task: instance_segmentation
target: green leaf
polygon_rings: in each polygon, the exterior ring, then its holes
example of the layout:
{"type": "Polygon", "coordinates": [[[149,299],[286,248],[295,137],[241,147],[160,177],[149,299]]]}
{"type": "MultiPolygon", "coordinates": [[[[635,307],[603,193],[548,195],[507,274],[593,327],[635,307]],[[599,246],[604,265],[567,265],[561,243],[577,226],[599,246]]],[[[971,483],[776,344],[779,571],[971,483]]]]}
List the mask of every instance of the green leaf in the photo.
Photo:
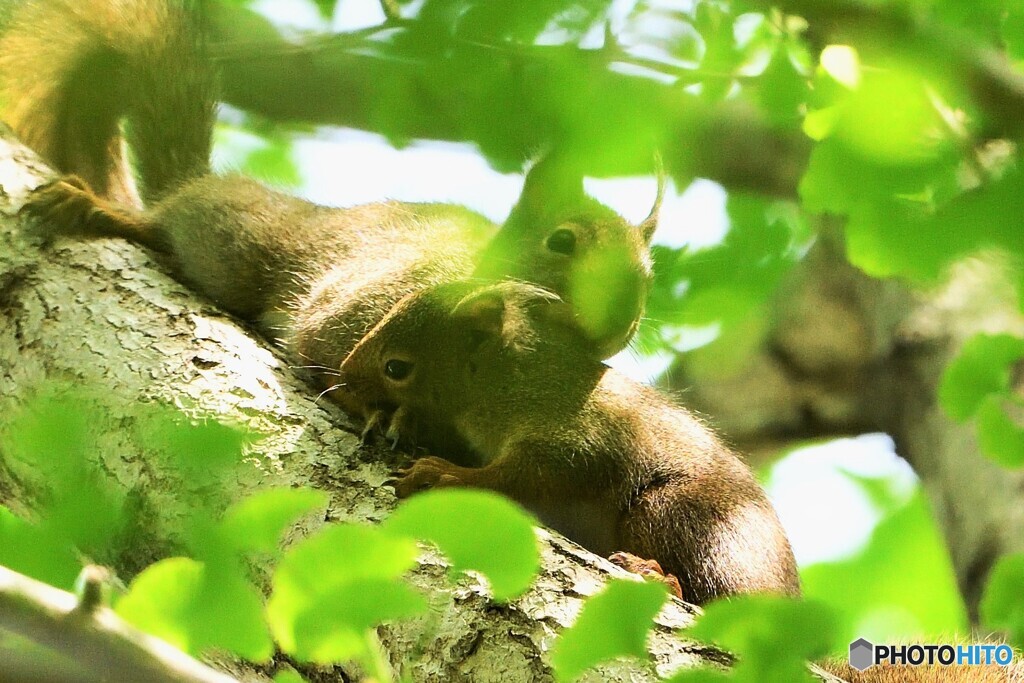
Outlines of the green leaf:
{"type": "Polygon", "coordinates": [[[53,534],[51,529],[38,527],[23,520],[0,504],[0,564],[13,570],[62,589],[70,591],[81,568],[81,562],[75,548],[65,537],[53,534]]]}
{"type": "Polygon", "coordinates": [[[126,595],[118,601],[115,610],[126,621],[194,655],[199,655],[209,648],[222,648],[253,661],[267,661],[274,651],[263,617],[262,596],[239,575],[223,571],[216,571],[201,563],[187,558],[172,558],[152,565],[139,574],[132,582],[126,595]]]}
{"type": "Polygon", "coordinates": [[[306,683],[305,679],[298,673],[292,670],[278,672],[273,679],[274,683],[306,683]]]}
{"type": "Polygon", "coordinates": [[[983,403],[977,414],[977,427],[980,449],[991,459],[1004,467],[1013,468],[1024,465],[1024,430],[1013,421],[1004,409],[1004,402],[999,395],[991,395],[983,403]]]}
{"type": "Polygon", "coordinates": [[[163,453],[170,467],[197,487],[215,483],[224,470],[236,464],[241,460],[244,447],[255,439],[255,435],[237,427],[222,424],[214,420],[191,420],[176,412],[160,410],[154,412],[144,424],[140,435],[146,447],[163,453]]]}
{"type": "Polygon", "coordinates": [[[807,80],[793,65],[788,49],[784,43],[779,43],[768,65],[757,81],[757,97],[762,108],[774,123],[794,123],[798,118],[801,106],[805,104],[808,98],[809,86],[807,80]]]}
{"type": "MultiPolygon", "coordinates": [[[[72,548],[95,558],[103,558],[110,550],[123,526],[123,494],[109,483],[95,466],[93,453],[97,447],[96,423],[102,423],[102,413],[97,409],[94,397],[88,391],[73,390],[65,392],[53,391],[35,398],[18,411],[0,433],[0,452],[11,459],[11,466],[27,468],[48,491],[41,497],[37,511],[39,523],[31,526],[35,537],[20,544],[9,553],[25,573],[66,588],[69,566],[65,559],[72,548]],[[43,568],[50,559],[57,562],[53,572],[43,568]]],[[[75,560],[73,573],[77,574],[81,564],[75,560]]]]}
{"type": "Polygon", "coordinates": [[[815,681],[806,670],[806,661],[822,657],[832,649],[836,640],[837,619],[831,610],[821,603],[761,595],[750,595],[715,602],[705,607],[705,613],[694,626],[685,631],[687,636],[718,645],[738,656],[738,661],[734,669],[734,680],[751,681],[815,681]]]}
{"type": "Polygon", "coordinates": [[[1024,648],[1024,601],[1021,596],[1024,595],[1024,553],[1001,557],[992,570],[980,606],[981,619],[986,626],[994,630],[1003,630],[1008,633],[1011,644],[1019,650],[1024,648]]]}
{"type": "Polygon", "coordinates": [[[563,632],[554,645],[551,655],[551,660],[559,681],[573,681],[589,668],[613,658],[630,656],[647,659],[646,638],[656,616],[667,599],[667,588],[661,583],[613,580],[603,590],[586,601],[574,625],[563,632]]]}
{"type": "Polygon", "coordinates": [[[249,496],[235,504],[226,511],[222,523],[222,531],[239,548],[268,552],[276,550],[281,534],[296,518],[327,503],[327,494],[309,489],[282,489],[263,491],[249,496]]]}
{"type": "Polygon", "coordinates": [[[454,571],[475,570],[484,574],[489,580],[496,601],[504,601],[519,595],[529,587],[537,573],[540,561],[538,544],[534,530],[534,520],[519,507],[505,498],[487,491],[463,489],[447,489],[427,492],[405,501],[381,526],[385,531],[434,543],[452,562],[454,571]]]}
{"type": "MultiPolygon", "coordinates": [[[[414,566],[418,550],[414,540],[386,535],[379,528],[351,525],[335,525],[326,528],[295,545],[285,553],[272,579],[272,594],[267,605],[267,616],[274,637],[285,652],[294,653],[318,649],[305,647],[309,637],[308,616],[329,609],[336,611],[342,621],[347,612],[346,605],[333,602],[332,598],[354,586],[378,585],[398,578],[414,566]],[[300,636],[308,639],[300,643],[300,636]]],[[[396,593],[406,608],[403,615],[418,609],[421,603],[406,594],[396,593]]],[[[358,613],[353,613],[354,622],[361,624],[365,622],[358,613]]],[[[390,611],[398,611],[401,605],[387,605],[390,611]]],[[[340,638],[350,631],[345,629],[340,638]]]]}
{"type": "Polygon", "coordinates": [[[938,393],[940,405],[953,418],[962,422],[975,415],[989,396],[993,394],[1006,394],[1010,387],[1010,376],[1012,365],[1024,355],[1024,339],[1008,335],[983,335],[974,337],[965,343],[957,357],[948,365],[943,374],[938,393]]]}
{"type": "Polygon", "coordinates": [[[1001,31],[1002,37],[1010,57],[1015,60],[1024,60],[1024,0],[1008,0],[1002,22],[1001,31]]]}
{"type": "Polygon", "coordinates": [[[344,583],[322,593],[319,600],[296,617],[294,627],[296,648],[290,653],[300,659],[322,664],[349,660],[365,654],[367,630],[383,622],[414,616],[423,612],[427,606],[426,599],[402,580],[369,578],[344,583]]]}

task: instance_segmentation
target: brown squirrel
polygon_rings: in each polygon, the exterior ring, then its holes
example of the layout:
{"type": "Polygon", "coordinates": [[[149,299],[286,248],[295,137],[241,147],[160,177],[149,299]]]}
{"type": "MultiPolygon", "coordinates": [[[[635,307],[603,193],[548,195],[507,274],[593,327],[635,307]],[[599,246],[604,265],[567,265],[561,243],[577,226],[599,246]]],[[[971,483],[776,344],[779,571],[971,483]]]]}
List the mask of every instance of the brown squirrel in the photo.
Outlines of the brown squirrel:
{"type": "Polygon", "coordinates": [[[650,216],[635,227],[584,193],[580,174],[566,171],[565,160],[550,156],[530,170],[519,201],[502,228],[462,206],[391,201],[345,209],[327,208],[268,189],[241,176],[214,176],[208,167],[217,85],[205,53],[200,14],[187,3],[156,0],[29,0],[18,8],[0,39],[0,99],[7,124],[59,171],[72,175],[42,190],[28,209],[45,217],[46,228],[54,233],[91,237],[120,236],[156,250],[178,278],[226,310],[257,325],[265,335],[281,339],[314,367],[319,383],[350,412],[356,411],[336,382],[337,367],[359,339],[403,296],[432,284],[467,277],[520,279],[549,286],[576,306],[576,319],[597,355],[606,357],[624,348],[640,320],[651,274],[648,244],[655,228],[663,183],[650,216]],[[132,151],[145,210],[140,210],[124,153],[125,141],[132,151]]]}
{"type": "Polygon", "coordinates": [[[595,359],[591,343],[573,322],[572,309],[551,292],[527,283],[510,282],[488,285],[467,281],[442,284],[407,296],[387,314],[342,363],[342,377],[356,399],[393,412],[395,429],[422,422],[450,424],[480,457],[482,467],[463,467],[437,457],[418,458],[394,483],[400,498],[435,486],[472,486],[502,492],[534,512],[542,521],[593,551],[605,555],[618,550],[653,559],[680,581],[683,598],[699,604],[723,595],[760,590],[799,595],[799,581],[791,548],[772,507],[750,471],[702,422],[655,390],[631,380],[595,359]]]}

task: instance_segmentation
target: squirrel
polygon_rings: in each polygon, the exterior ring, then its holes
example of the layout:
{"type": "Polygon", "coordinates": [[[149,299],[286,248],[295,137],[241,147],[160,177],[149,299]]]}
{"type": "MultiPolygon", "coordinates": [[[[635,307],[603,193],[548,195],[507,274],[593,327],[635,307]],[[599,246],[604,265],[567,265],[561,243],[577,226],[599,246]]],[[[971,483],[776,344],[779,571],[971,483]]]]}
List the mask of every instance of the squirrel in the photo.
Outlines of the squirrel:
{"type": "Polygon", "coordinates": [[[727,594],[767,591],[796,596],[801,590],[791,547],[771,504],[750,471],[701,421],[654,389],[630,379],[596,360],[590,341],[573,322],[573,310],[555,294],[529,283],[507,282],[485,285],[470,281],[444,283],[406,296],[361,340],[341,365],[342,377],[354,395],[369,405],[389,406],[398,429],[419,421],[450,424],[479,456],[482,467],[464,467],[438,457],[421,457],[399,473],[394,485],[399,498],[438,486],[472,486],[503,493],[535,513],[541,521],[603,556],[618,551],[653,560],[680,582],[682,597],[698,605],[727,594]]]}
{"type": "Polygon", "coordinates": [[[3,118],[28,145],[66,177],[39,191],[28,208],[54,234],[88,237],[121,237],[153,249],[179,280],[286,346],[311,365],[320,388],[353,415],[374,428],[376,415],[362,415],[336,380],[341,361],[369,329],[403,296],[433,284],[472,276],[484,279],[516,278],[550,287],[575,305],[577,321],[597,355],[606,358],[625,347],[640,321],[651,276],[649,248],[665,183],[661,177],[652,214],[636,227],[584,193],[581,174],[569,169],[565,159],[550,155],[530,169],[520,198],[502,228],[459,204],[388,202],[332,209],[272,190],[241,176],[212,174],[209,161],[217,91],[215,74],[207,58],[200,14],[190,3],[159,0],[30,0],[19,6],[0,38],[0,99],[3,118]],[[130,148],[139,185],[132,181],[124,147],[130,148]]]}

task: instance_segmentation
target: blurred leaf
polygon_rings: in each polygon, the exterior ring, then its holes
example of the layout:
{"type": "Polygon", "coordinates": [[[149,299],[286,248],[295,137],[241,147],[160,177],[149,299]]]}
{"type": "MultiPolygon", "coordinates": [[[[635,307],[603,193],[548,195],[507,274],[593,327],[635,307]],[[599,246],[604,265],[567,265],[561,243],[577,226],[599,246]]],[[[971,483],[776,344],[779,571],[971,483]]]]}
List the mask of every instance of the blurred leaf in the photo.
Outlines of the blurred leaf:
{"type": "Polygon", "coordinates": [[[243,170],[246,174],[274,185],[286,187],[296,187],[300,185],[302,180],[297,165],[292,157],[290,141],[279,137],[268,140],[266,145],[259,149],[253,151],[244,158],[241,165],[243,170]]]}
{"type": "Polygon", "coordinates": [[[1004,409],[1003,402],[999,396],[992,395],[984,401],[977,414],[977,427],[980,448],[989,458],[1004,467],[1015,468],[1024,465],[1024,430],[1013,421],[1004,409]]]}
{"type": "Polygon", "coordinates": [[[1018,0],[973,0],[967,3],[960,0],[931,0],[930,4],[935,14],[934,21],[967,34],[962,38],[973,38],[980,48],[992,47],[994,40],[998,37],[1000,25],[1008,7],[1012,8],[1018,0]]]}
{"type": "Polygon", "coordinates": [[[733,78],[723,78],[722,75],[735,76],[744,56],[736,44],[735,33],[735,24],[736,18],[729,3],[718,0],[698,0],[693,15],[693,24],[704,40],[705,50],[700,65],[700,69],[716,76],[705,80],[701,84],[701,95],[710,100],[720,100],[726,96],[734,83],[733,78]]]}
{"type": "MultiPolygon", "coordinates": [[[[365,623],[366,614],[354,610],[349,623],[346,605],[334,602],[332,596],[393,581],[414,566],[418,551],[415,543],[410,539],[391,537],[378,528],[349,525],[334,525],[325,528],[291,547],[284,555],[275,572],[272,581],[272,593],[267,605],[268,620],[275,638],[284,652],[315,655],[324,647],[335,653],[360,645],[351,638],[352,630],[365,623]],[[318,634],[310,634],[310,615],[320,614],[325,610],[337,610],[338,616],[331,621],[332,631],[318,634]],[[313,635],[317,635],[312,644],[308,639],[313,635]]],[[[382,605],[378,614],[382,619],[393,613],[408,614],[422,608],[422,603],[416,595],[404,592],[395,581],[395,600],[382,605]]]]}
{"type": "Polygon", "coordinates": [[[222,648],[252,661],[267,661],[274,650],[263,617],[262,597],[248,582],[233,573],[217,570],[188,558],[172,558],[152,565],[139,574],[131,583],[128,593],[118,601],[115,611],[128,622],[194,655],[199,655],[210,648],[222,648]]]}
{"type": "Polygon", "coordinates": [[[1008,335],[989,335],[982,334],[974,337],[966,342],[955,359],[949,363],[943,374],[938,392],[939,403],[949,415],[962,422],[975,415],[989,396],[993,394],[1006,394],[1010,388],[1010,379],[1012,366],[1024,356],[1024,339],[1008,335]]]}
{"type": "Polygon", "coordinates": [[[685,631],[687,636],[718,645],[739,657],[730,680],[755,682],[764,681],[805,681],[809,683],[815,680],[806,669],[806,661],[821,657],[835,647],[838,621],[832,611],[822,603],[762,595],[734,596],[705,606],[705,612],[695,625],[685,631]]]}
{"type": "Polygon", "coordinates": [[[519,595],[529,587],[537,573],[540,561],[538,544],[534,530],[534,520],[519,507],[504,497],[487,491],[464,489],[447,489],[426,492],[403,502],[381,527],[388,533],[404,535],[433,543],[451,560],[454,571],[477,570],[489,579],[495,601],[506,601],[519,595]]]}
{"type": "MultiPolygon", "coordinates": [[[[899,641],[931,634],[963,632],[967,625],[967,618],[947,549],[927,500],[918,488],[907,501],[903,495],[894,495],[882,509],[883,517],[876,527],[868,544],[851,558],[813,564],[800,569],[805,598],[831,606],[840,618],[834,654],[845,656],[847,644],[858,637],[864,637],[873,642],[899,641]],[[892,571],[893,567],[900,567],[898,574],[892,571]]],[[[873,488],[875,504],[883,504],[881,488],[873,488]]]]}
{"type": "Polygon", "coordinates": [[[1024,575],[1024,553],[1001,557],[992,570],[980,606],[981,619],[986,626],[992,629],[1006,631],[1013,646],[1019,650],[1024,648],[1024,575]]]}
{"type": "Polygon", "coordinates": [[[158,411],[143,426],[144,431],[141,435],[147,447],[165,454],[170,467],[198,486],[215,482],[225,469],[236,464],[241,460],[244,446],[254,439],[253,435],[241,429],[211,420],[193,420],[173,411],[158,411]]]}
{"type": "Polygon", "coordinates": [[[785,45],[780,43],[773,55],[771,60],[757,82],[758,101],[770,120],[776,123],[792,123],[799,119],[801,106],[806,103],[809,91],[807,79],[793,66],[789,52],[785,45]]]}
{"type": "Polygon", "coordinates": [[[720,354],[732,358],[725,365],[714,362],[700,364],[712,372],[743,360],[743,351],[759,344],[757,331],[767,329],[763,308],[784,276],[801,257],[811,241],[811,232],[802,214],[788,202],[772,202],[759,197],[733,193],[728,198],[726,207],[731,227],[720,245],[702,250],[672,249],[656,245],[653,249],[655,279],[648,298],[646,318],[658,324],[641,327],[643,349],[647,354],[665,349],[710,355],[720,354]],[[695,351],[678,339],[680,329],[705,327],[720,324],[720,334],[714,342],[695,351]]]}
{"type": "Polygon", "coordinates": [[[0,564],[23,574],[65,590],[71,590],[82,565],[78,555],[70,541],[22,520],[0,504],[0,564]]]}
{"type": "Polygon", "coordinates": [[[515,0],[425,0],[416,15],[420,23],[416,30],[423,32],[422,40],[431,35],[434,43],[440,35],[455,35],[474,40],[494,43],[509,42],[526,45],[531,44],[547,29],[560,29],[567,34],[559,37],[568,42],[574,42],[583,36],[607,11],[610,0],[553,0],[546,2],[519,2],[515,0]]]}
{"type": "Polygon", "coordinates": [[[647,659],[646,640],[654,619],[667,599],[667,590],[663,583],[611,580],[603,590],[586,601],[575,623],[563,632],[553,646],[551,659],[558,681],[573,681],[589,668],[613,658],[628,656],[647,659]]]}
{"type": "Polygon", "coordinates": [[[305,679],[298,673],[292,670],[287,671],[282,671],[276,674],[273,679],[274,683],[306,683],[305,679]]]}
{"type": "Polygon", "coordinates": [[[282,533],[296,518],[316,508],[326,506],[327,494],[309,489],[272,489],[248,496],[226,510],[222,524],[224,534],[240,548],[269,552],[276,550],[282,533]]]}
{"type": "Polygon", "coordinates": [[[322,18],[326,20],[329,20],[333,17],[337,0],[313,0],[322,18]]]}
{"type": "Polygon", "coordinates": [[[1001,34],[1010,58],[1014,60],[1024,60],[1024,0],[1007,0],[1001,27],[1001,34]]]}
{"type": "Polygon", "coordinates": [[[24,541],[22,550],[14,551],[23,572],[46,581],[40,571],[54,579],[49,582],[66,588],[70,567],[65,558],[74,549],[94,557],[104,557],[112,548],[124,524],[123,493],[109,484],[94,463],[98,443],[94,425],[102,423],[102,417],[88,391],[71,391],[66,393],[53,392],[36,397],[15,414],[0,436],[0,452],[24,464],[47,487],[37,503],[38,524],[32,525],[36,538],[24,541]],[[56,561],[53,574],[42,567],[43,562],[56,561]],[[39,554],[34,558],[30,556],[33,551],[39,554]]]}
{"type": "Polygon", "coordinates": [[[319,600],[296,617],[294,624],[296,648],[289,653],[302,660],[324,664],[348,660],[363,656],[367,648],[366,632],[378,624],[420,614],[427,608],[426,600],[405,582],[397,579],[367,578],[340,584],[321,594],[319,600]]]}

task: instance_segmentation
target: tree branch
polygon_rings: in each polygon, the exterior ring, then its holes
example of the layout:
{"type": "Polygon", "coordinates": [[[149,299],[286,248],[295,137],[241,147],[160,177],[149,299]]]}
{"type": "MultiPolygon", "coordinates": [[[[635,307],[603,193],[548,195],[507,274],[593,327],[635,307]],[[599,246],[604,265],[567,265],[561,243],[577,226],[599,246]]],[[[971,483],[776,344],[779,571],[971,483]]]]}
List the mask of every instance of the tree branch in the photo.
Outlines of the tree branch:
{"type": "MultiPolygon", "coordinates": [[[[100,607],[86,611],[75,596],[0,566],[0,628],[13,632],[68,657],[93,676],[102,680],[125,680],[156,683],[233,683],[235,679],[215,671],[161,640],[140,631],[124,622],[110,608],[100,607]]],[[[0,659],[0,678],[12,681],[15,672],[5,669],[5,659],[0,659]]],[[[82,680],[93,680],[84,675],[82,680]]]]}
{"type": "Polygon", "coordinates": [[[957,27],[926,21],[910,4],[865,2],[861,0],[762,0],[759,4],[804,17],[814,29],[830,41],[884,46],[886,50],[903,52],[934,69],[943,68],[954,82],[965,84],[968,93],[980,108],[985,117],[983,138],[1005,137],[1018,140],[1024,133],[1024,78],[1000,51],[979,44],[977,37],[957,27]]]}
{"type": "Polygon", "coordinates": [[[627,75],[609,67],[625,62],[602,51],[560,46],[511,47],[429,36],[408,21],[397,26],[320,38],[301,45],[290,43],[243,9],[231,6],[211,15],[226,102],[277,121],[328,123],[382,133],[397,142],[420,139],[476,142],[487,156],[509,170],[556,143],[569,147],[586,159],[588,171],[597,176],[649,172],[653,147],[662,146],[668,170],[677,178],[708,177],[734,188],[787,197],[793,197],[810,149],[810,141],[798,131],[768,125],[756,112],[736,102],[713,106],[682,90],[680,82],[666,83],[649,76],[627,75]]]}

